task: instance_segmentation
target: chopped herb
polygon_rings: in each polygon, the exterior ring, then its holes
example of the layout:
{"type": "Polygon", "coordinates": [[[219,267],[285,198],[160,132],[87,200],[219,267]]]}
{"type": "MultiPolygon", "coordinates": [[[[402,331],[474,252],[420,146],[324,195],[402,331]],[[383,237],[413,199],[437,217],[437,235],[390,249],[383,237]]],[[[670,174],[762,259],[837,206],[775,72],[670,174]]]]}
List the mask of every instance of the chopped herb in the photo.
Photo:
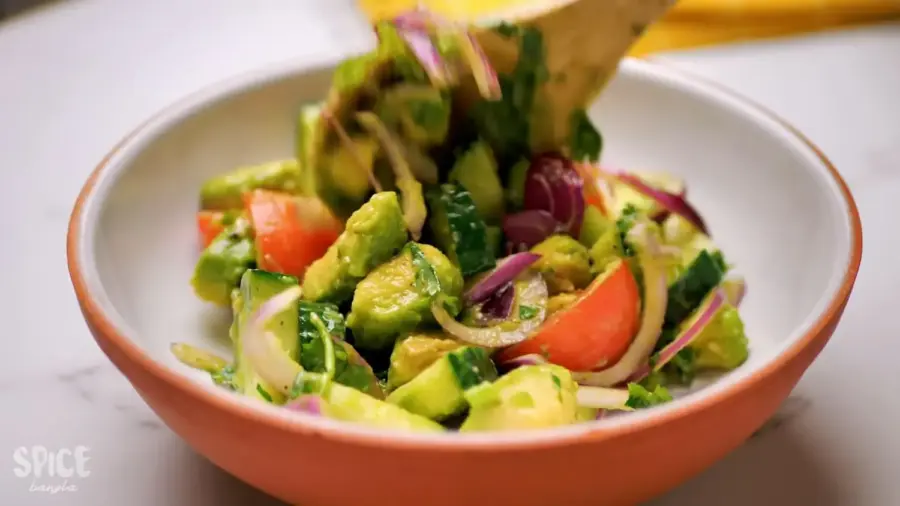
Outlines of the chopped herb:
{"type": "Polygon", "coordinates": [[[629,397],[625,405],[634,409],[646,408],[672,401],[672,397],[664,387],[657,385],[652,391],[645,388],[637,383],[628,383],[628,389],[629,397]]]}
{"type": "Polygon", "coordinates": [[[493,27],[493,31],[502,37],[509,39],[521,35],[521,29],[518,25],[514,25],[507,22],[501,22],[501,23],[493,27]]]}
{"type": "Polygon", "coordinates": [[[572,112],[570,119],[570,154],[573,160],[595,162],[599,160],[603,144],[602,136],[588,117],[584,109],[578,109],[572,112]]]}
{"type": "Polygon", "coordinates": [[[537,308],[525,305],[519,305],[519,316],[520,320],[528,320],[534,318],[539,312],[537,308]]]}
{"type": "Polygon", "coordinates": [[[616,226],[623,249],[623,252],[626,257],[632,257],[635,253],[634,249],[627,240],[627,235],[634,225],[639,213],[637,208],[633,204],[628,204],[623,210],[620,217],[616,222],[616,226]]]}
{"type": "Polygon", "coordinates": [[[211,373],[211,377],[214,383],[230,390],[237,390],[234,365],[229,365],[219,370],[211,373]]]}
{"type": "Polygon", "coordinates": [[[263,385],[257,385],[256,389],[260,396],[268,402],[273,402],[273,398],[272,397],[262,386],[263,385]]]}
{"type": "Polygon", "coordinates": [[[557,390],[561,390],[562,388],[562,384],[560,378],[555,374],[551,373],[552,380],[557,390]]]}
{"type": "Polygon", "coordinates": [[[491,146],[502,165],[507,166],[524,154],[530,152],[531,118],[537,90],[549,77],[545,59],[545,51],[542,34],[539,30],[530,27],[519,28],[514,31],[502,27],[497,33],[519,36],[519,56],[515,67],[511,73],[501,73],[498,77],[501,89],[502,98],[496,101],[484,100],[476,104],[472,111],[472,118],[479,133],[491,146]]]}
{"type": "Polygon", "coordinates": [[[428,260],[419,246],[414,243],[408,243],[407,247],[411,254],[413,266],[415,267],[415,284],[417,289],[426,294],[432,297],[441,292],[441,284],[434,267],[428,260]]]}

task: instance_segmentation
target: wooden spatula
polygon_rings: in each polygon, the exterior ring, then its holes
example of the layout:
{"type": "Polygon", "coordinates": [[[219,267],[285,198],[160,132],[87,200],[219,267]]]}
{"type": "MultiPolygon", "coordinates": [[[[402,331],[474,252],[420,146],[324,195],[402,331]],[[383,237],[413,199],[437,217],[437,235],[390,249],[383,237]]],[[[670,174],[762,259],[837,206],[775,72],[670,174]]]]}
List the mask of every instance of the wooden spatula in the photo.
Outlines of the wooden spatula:
{"type": "MultiPolygon", "coordinates": [[[[563,145],[568,138],[571,111],[576,108],[583,107],[595,98],[615,72],[620,61],[648,25],[657,21],[677,0],[570,0],[566,1],[548,0],[546,9],[507,14],[505,21],[537,27],[543,34],[550,77],[539,93],[538,101],[542,106],[533,126],[539,137],[532,140],[535,149],[551,148],[563,145]]],[[[493,31],[485,29],[478,32],[479,42],[496,68],[503,73],[512,69],[517,59],[517,46],[515,41],[502,37],[493,31]]]]}

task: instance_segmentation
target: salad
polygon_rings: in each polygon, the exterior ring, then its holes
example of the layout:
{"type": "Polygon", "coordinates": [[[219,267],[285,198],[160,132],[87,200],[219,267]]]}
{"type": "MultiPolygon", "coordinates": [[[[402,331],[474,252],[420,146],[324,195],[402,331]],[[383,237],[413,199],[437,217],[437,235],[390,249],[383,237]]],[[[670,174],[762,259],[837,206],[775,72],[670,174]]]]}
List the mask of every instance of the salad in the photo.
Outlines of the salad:
{"type": "Polygon", "coordinates": [[[304,105],[297,115],[296,157],[233,170],[207,181],[201,189],[197,224],[203,245],[191,283],[199,299],[232,309],[233,362],[186,344],[173,344],[172,351],[185,364],[208,372],[219,386],[287,409],[377,427],[416,431],[484,431],[548,428],[654,406],[672,400],[671,387],[689,386],[698,372],[734,370],[748,358],[748,345],[738,308],[745,287],[712,241],[701,215],[686,201],[686,184],[669,174],[626,172],[598,164],[603,139],[582,109],[572,110],[567,142],[546,149],[540,114],[553,106],[539,90],[549,79],[539,30],[502,24],[493,33],[518,45],[515,65],[497,70],[472,32],[421,12],[376,25],[379,43],[372,52],[343,61],[334,72],[332,87],[324,102],[304,105]]]}

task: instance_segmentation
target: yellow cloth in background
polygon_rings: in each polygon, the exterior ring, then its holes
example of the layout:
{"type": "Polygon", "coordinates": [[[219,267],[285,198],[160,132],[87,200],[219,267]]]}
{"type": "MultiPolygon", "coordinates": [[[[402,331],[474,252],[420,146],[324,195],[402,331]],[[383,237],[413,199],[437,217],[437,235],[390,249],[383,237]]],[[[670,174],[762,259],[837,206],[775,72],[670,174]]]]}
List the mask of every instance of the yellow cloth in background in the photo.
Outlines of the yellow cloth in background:
{"type": "MultiPolygon", "coordinates": [[[[665,50],[685,48],[754,39],[775,37],[875,22],[900,17],[900,0],[682,0],[658,23],[650,28],[631,50],[633,56],[665,50]]],[[[525,8],[531,5],[557,3],[561,0],[359,0],[360,5],[371,19],[383,19],[414,7],[419,3],[441,15],[454,19],[469,20],[496,15],[506,10],[525,8]]],[[[575,0],[580,1],[605,1],[601,0],[575,0]]]]}

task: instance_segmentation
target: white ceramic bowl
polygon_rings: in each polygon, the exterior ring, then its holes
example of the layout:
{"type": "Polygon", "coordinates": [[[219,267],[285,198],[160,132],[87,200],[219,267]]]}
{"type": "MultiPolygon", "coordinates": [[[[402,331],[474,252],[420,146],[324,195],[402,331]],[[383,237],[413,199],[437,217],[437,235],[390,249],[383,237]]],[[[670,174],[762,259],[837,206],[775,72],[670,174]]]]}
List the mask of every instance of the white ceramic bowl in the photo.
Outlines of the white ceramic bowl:
{"type": "MultiPolygon", "coordinates": [[[[549,467],[560,455],[577,460],[589,451],[652,462],[645,442],[666,454],[666,463],[624,473],[606,462],[617,481],[607,492],[614,503],[642,500],[677,484],[731,450],[771,415],[833,332],[853,283],[861,256],[861,227],[852,199],[836,172],[807,141],[771,115],[728,92],[653,62],[628,60],[591,113],[606,138],[603,164],[631,170],[664,170],[685,177],[691,200],[704,216],[716,241],[748,281],[749,292],[741,309],[751,341],[751,357],[746,364],[707,387],[660,408],[600,422],[534,433],[429,436],[385,433],[302,416],[289,419],[275,409],[218,390],[205,375],[182,367],[169,352],[170,342],[183,341],[229,355],[228,312],[200,302],[188,283],[199,251],[194,215],[198,205],[198,189],[204,180],[236,166],[293,156],[294,116],[302,102],[321,99],[329,84],[329,68],[313,71],[289,64],[246,75],[200,92],[163,111],[122,142],[88,182],[73,215],[69,241],[70,269],[85,315],[101,347],[170,426],[220,466],[286,500],[328,505],[309,480],[329,481],[324,474],[292,479],[271,465],[298,457],[307,448],[319,459],[367,457],[385,465],[397,459],[413,459],[418,470],[416,484],[398,483],[390,472],[368,470],[374,490],[366,494],[338,486],[332,491],[353,504],[414,503],[414,497],[396,490],[428,490],[442,483],[433,476],[472,450],[484,453],[475,467],[524,482],[534,466],[560,483],[525,487],[521,504],[575,504],[591,495],[592,480],[586,470],[563,476],[549,467]],[[233,436],[238,427],[256,431],[265,448],[233,436]],[[534,453],[528,468],[515,456],[525,449],[534,453]],[[374,444],[382,453],[366,453],[374,444]],[[699,436],[703,444],[688,444],[699,436]]],[[[474,497],[462,486],[428,503],[447,504],[474,497]]],[[[362,471],[351,462],[342,465],[350,477],[362,471]]]]}

